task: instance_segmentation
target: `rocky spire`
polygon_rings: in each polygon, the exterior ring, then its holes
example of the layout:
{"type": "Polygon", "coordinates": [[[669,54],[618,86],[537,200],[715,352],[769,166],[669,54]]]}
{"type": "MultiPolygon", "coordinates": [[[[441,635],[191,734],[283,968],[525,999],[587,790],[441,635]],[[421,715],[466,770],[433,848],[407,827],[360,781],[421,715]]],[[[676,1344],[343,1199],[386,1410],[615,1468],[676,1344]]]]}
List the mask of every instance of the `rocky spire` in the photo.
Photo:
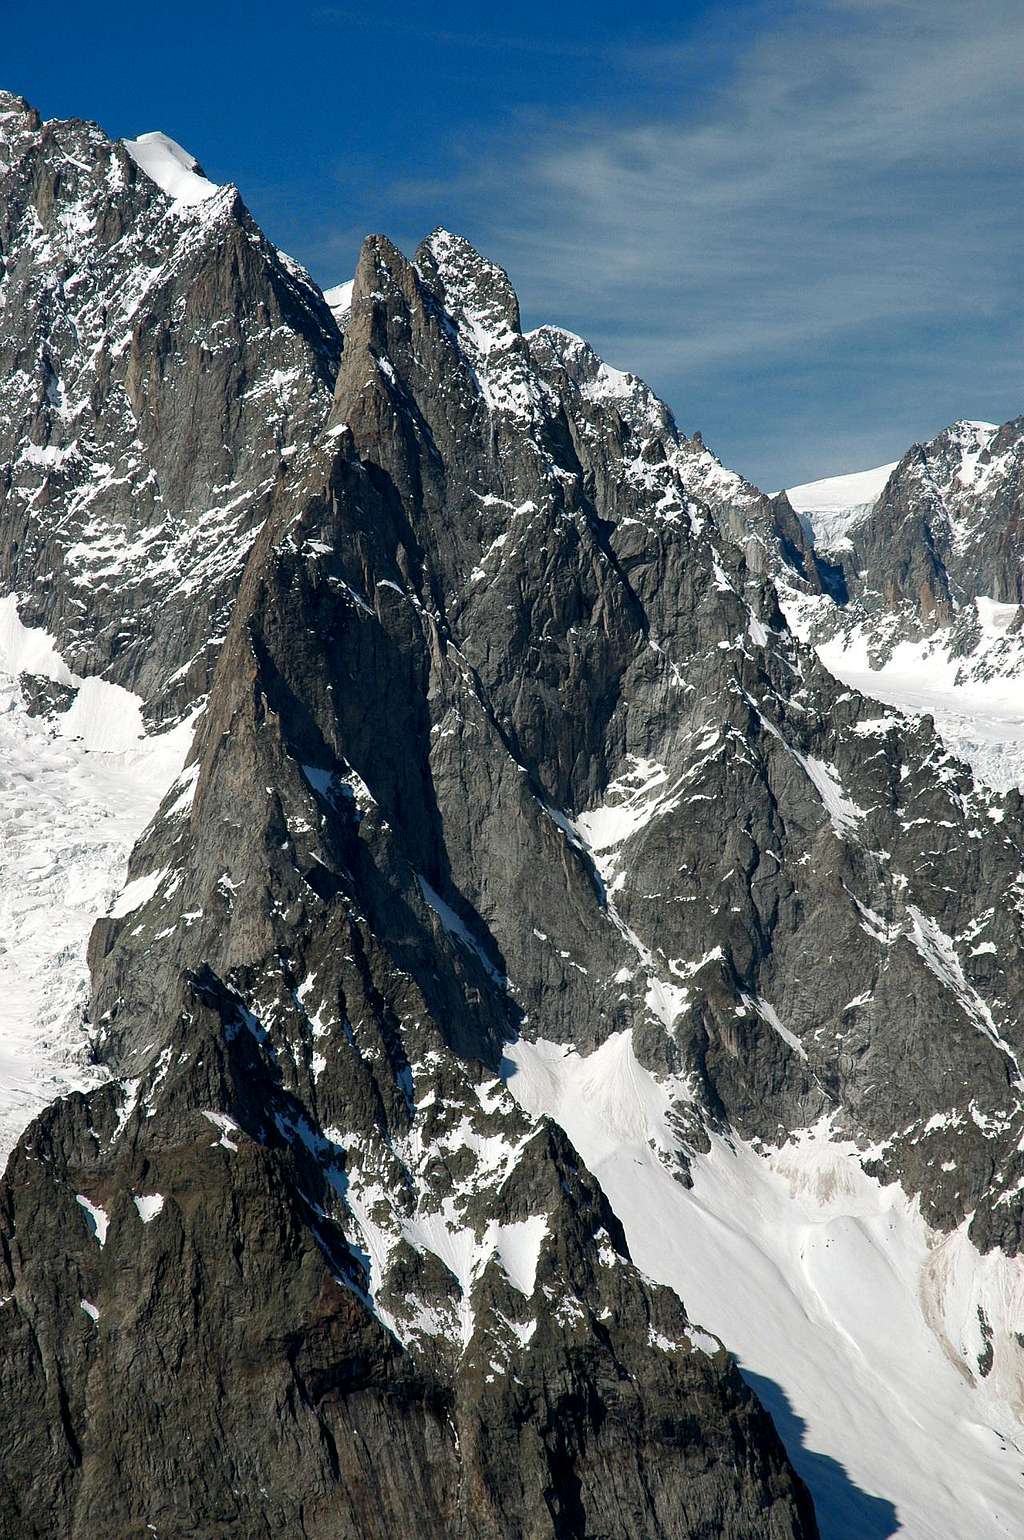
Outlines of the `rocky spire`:
{"type": "MultiPolygon", "coordinates": [[[[718,1339],[691,1321],[677,1294],[636,1266],[631,1253],[686,1197],[710,1152],[831,1138],[850,1180],[901,1182],[932,1226],[1015,1252],[1022,1228],[1021,971],[1022,804],[979,787],[933,733],[840,686],[786,624],[774,577],[814,558],[789,516],[679,429],[649,389],[555,327],[524,335],[508,277],[459,238],[435,231],[410,262],[381,235],[363,244],[330,414],[325,396],[338,334],[308,281],[271,250],[240,209],[177,211],[128,175],[116,218],[140,222],[165,275],[134,299],[126,350],[105,353],[151,466],[173,478],[182,439],[204,454],[205,430],[174,403],[210,404],[232,466],[273,467],[272,486],[244,481],[245,521],[208,597],[209,511],[177,496],[192,581],[119,562],[61,641],[101,651],[115,606],[160,595],[215,658],[189,764],[134,851],[126,892],[93,932],[91,1024],[107,1083],[54,1104],[25,1131],[0,1190],[5,1347],[0,1353],[0,1433],[7,1449],[0,1508],[13,1531],[89,1536],[106,1529],[370,1537],[403,1533],[485,1540],[593,1534],[781,1540],[817,1534],[809,1498],[766,1414],[718,1339]],[[613,1204],[605,1185],[626,1164],[642,1183],[613,1204]]],[[[968,1381],[1015,1382],[1022,1350],[1007,1321],[987,1317],[983,1369],[972,1338],[949,1348],[968,1381]]],[[[11,564],[27,531],[70,564],[40,497],[0,507],[11,564]]],[[[53,444],[60,410],[37,385],[27,443],[53,444]]],[[[17,292],[27,342],[48,314],[39,284],[17,292]]],[[[77,530],[82,562],[96,563],[112,537],[103,521],[77,530]]],[[[164,681],[170,643],[132,643],[164,681]]],[[[96,140],[96,178],[126,156],[96,140]]],[[[38,148],[43,166],[58,209],[64,186],[38,148]]]]}

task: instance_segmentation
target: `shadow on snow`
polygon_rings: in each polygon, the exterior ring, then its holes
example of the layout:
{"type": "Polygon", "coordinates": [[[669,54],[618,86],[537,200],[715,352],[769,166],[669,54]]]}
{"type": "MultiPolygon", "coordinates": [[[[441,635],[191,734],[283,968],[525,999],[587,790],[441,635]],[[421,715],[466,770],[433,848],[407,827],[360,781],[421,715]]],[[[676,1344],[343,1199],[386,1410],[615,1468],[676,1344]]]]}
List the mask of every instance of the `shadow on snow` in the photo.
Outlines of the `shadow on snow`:
{"type": "Polygon", "coordinates": [[[810,1490],[823,1540],[885,1540],[898,1533],[900,1526],[895,1505],[887,1499],[872,1495],[855,1484],[842,1464],[832,1457],[808,1448],[806,1444],[806,1423],[794,1411],[784,1390],[774,1381],[741,1365],[740,1369],[744,1379],[757,1395],[771,1416],[795,1468],[810,1490]]]}

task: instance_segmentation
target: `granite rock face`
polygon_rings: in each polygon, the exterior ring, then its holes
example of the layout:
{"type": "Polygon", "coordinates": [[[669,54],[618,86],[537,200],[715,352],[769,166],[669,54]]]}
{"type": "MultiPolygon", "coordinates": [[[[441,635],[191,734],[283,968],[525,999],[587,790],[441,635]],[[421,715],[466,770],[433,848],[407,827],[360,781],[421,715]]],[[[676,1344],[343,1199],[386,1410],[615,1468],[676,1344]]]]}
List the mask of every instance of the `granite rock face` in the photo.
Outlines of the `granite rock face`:
{"type": "MultiPolygon", "coordinates": [[[[719,1342],[691,1325],[679,1300],[633,1267],[618,1219],[559,1128],[523,1113],[500,1079],[503,1049],[526,1015],[472,881],[491,863],[546,853],[559,869],[544,905],[571,894],[606,929],[592,867],[545,801],[540,764],[554,755],[570,785],[577,729],[543,743],[559,683],[538,679],[514,749],[506,740],[513,667],[488,695],[453,620],[513,493],[559,527],[576,513],[548,451],[512,420],[497,433],[482,381],[554,400],[533,366],[506,280],[459,242],[450,295],[437,268],[432,288],[385,242],[367,245],[333,410],[326,424],[340,338],[317,290],[265,242],[230,189],[180,207],[88,124],[41,125],[24,103],[5,97],[5,317],[16,394],[7,399],[7,494],[0,516],[8,584],[19,591],[23,619],[49,628],[71,665],[137,689],[155,716],[181,713],[210,688],[190,763],[136,852],[118,917],[99,921],[92,943],[96,1053],[112,1077],[95,1092],[62,1099],[25,1132],[3,1181],[0,1534],[22,1536],[395,1536],[703,1536],[815,1536],[812,1508],[769,1420],[719,1342]],[[502,331],[491,360],[467,357],[456,337],[475,305],[502,331]]],[[[603,588],[606,536],[589,514],[568,563],[580,620],[603,588]]],[[[614,592],[627,611],[603,650],[610,697],[640,606],[614,592]]],[[[543,996],[565,987],[563,959],[536,986],[543,996]]],[[[596,732],[586,728],[594,782],[604,774],[596,732]]],[[[600,964],[618,951],[611,934],[592,948],[600,964]]],[[[563,563],[552,549],[549,604],[563,563]]]]}
{"type": "MultiPolygon", "coordinates": [[[[840,579],[839,605],[810,608],[814,638],[863,636],[873,666],[885,665],[901,643],[934,640],[931,647],[945,647],[956,664],[955,679],[961,683],[1024,672],[1024,655],[1015,639],[1024,621],[1024,564],[1021,521],[1024,510],[1024,419],[1018,418],[1001,425],[958,420],[928,443],[913,445],[894,468],[874,501],[849,511],[841,520],[839,537],[823,529],[819,552],[813,531],[806,530],[819,563],[828,563],[840,579]],[[985,645],[986,615],[978,603],[1010,611],[1000,622],[998,643],[985,645]]],[[[781,572],[784,553],[776,552],[776,571],[781,572]]],[[[813,585],[801,584],[802,592],[813,593],[813,585]]]]}
{"type": "Polygon", "coordinates": [[[0,269],[4,295],[0,363],[4,386],[0,412],[0,583],[21,597],[23,619],[56,635],[71,668],[111,679],[143,694],[155,712],[171,712],[204,690],[244,561],[290,459],[304,454],[326,415],[340,343],[336,325],[320,293],[304,273],[268,243],[230,185],[197,204],[175,201],[95,125],[78,121],[43,123],[21,98],[0,93],[0,269]]]}
{"type": "MultiPolygon", "coordinates": [[[[980,787],[934,733],[839,685],[786,622],[779,584],[833,604],[843,575],[820,557],[790,506],[728,473],[636,378],[608,368],[582,340],[551,326],[524,335],[508,276],[458,237],[436,230],[410,261],[381,236],[365,242],[340,338],[318,292],[259,236],[231,191],[182,211],[142,183],[122,151],[85,125],[42,126],[17,102],[0,122],[17,154],[14,186],[52,186],[70,134],[118,219],[160,248],[168,276],[140,301],[108,395],[88,415],[89,431],[173,486],[180,543],[102,575],[90,565],[130,506],[164,531],[171,506],[119,493],[89,512],[92,481],[76,480],[50,526],[45,464],[16,446],[52,443],[60,413],[37,382],[34,415],[14,418],[0,541],[27,615],[46,622],[70,660],[131,685],[157,716],[204,701],[189,763],[135,850],[122,903],[93,930],[91,1024],[108,1083],[52,1105],[23,1135],[0,1188],[0,1533],[21,1536],[391,1536],[526,1537],[797,1537],[817,1534],[810,1502],[768,1419],[725,1350],[632,1263],[620,1220],[560,1127],[521,1108],[509,1045],[524,1040],[583,1055],[614,1050],[672,1099],[674,1139],[658,1156],[680,1184],[713,1132],[774,1144],[825,1119],[882,1181],[900,1180],[940,1230],[970,1220],[978,1246],[1016,1252],[1022,1236],[1024,824],[1020,797],[980,787]],[[230,478],[241,511],[215,579],[186,585],[208,546],[203,503],[230,478]],[[86,586],[61,539],[73,507],[80,515],[86,586]],[[294,389],[270,410],[264,384],[291,369],[294,389]],[[44,593],[33,584],[44,546],[58,576],[44,593]],[[235,326],[215,366],[200,340],[235,326]],[[110,628],[125,613],[140,620],[122,648],[110,628]],[[179,453],[186,420],[211,439],[179,453]]],[[[13,288],[19,358],[43,325],[37,288],[13,288]]],[[[44,262],[4,233],[5,284],[44,262]]]]}
{"type": "Polygon", "coordinates": [[[852,532],[851,587],[857,582],[852,569],[866,569],[870,573],[889,568],[881,597],[891,605],[903,600],[915,606],[925,629],[931,629],[949,619],[953,603],[981,593],[998,603],[1020,605],[1024,600],[1024,560],[1022,556],[1021,521],[1024,514],[1024,418],[1000,426],[958,421],[927,444],[914,446],[897,466],[869,517],[852,532]]]}

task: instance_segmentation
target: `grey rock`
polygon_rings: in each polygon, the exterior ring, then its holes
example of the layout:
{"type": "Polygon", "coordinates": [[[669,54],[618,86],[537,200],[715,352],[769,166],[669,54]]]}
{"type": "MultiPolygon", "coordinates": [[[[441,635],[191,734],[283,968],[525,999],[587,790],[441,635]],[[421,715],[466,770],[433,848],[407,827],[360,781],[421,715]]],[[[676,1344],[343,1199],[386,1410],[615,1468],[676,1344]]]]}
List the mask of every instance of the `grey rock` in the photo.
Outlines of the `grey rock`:
{"type": "MultiPolygon", "coordinates": [[[[816,1534],[809,1502],[764,1414],[725,1352],[690,1325],[681,1302],[634,1269],[617,1215],[561,1130],[526,1116],[502,1081],[506,1045],[519,1035],[591,1051],[627,1030],[640,1063],[693,1091],[677,1108],[676,1176],[716,1129],[771,1144],[826,1117],[883,1181],[900,1180],[940,1229],[971,1220],[978,1245],[1016,1251],[1021,1232],[1022,805],[977,785],[935,734],[840,686],[786,624],[779,585],[832,604],[839,585],[783,497],[768,498],[724,468],[635,377],[609,370],[581,340],[552,327],[524,335],[509,278],[459,237],[436,230],[410,261],[382,236],[363,245],[330,407],[319,392],[337,339],[316,300],[281,315],[279,344],[320,382],[287,430],[306,435],[251,518],[216,599],[188,611],[186,644],[141,627],[122,677],[156,710],[182,710],[210,685],[188,769],[135,849],[129,876],[153,878],[146,902],[93,930],[90,1020],[110,1084],[52,1105],[25,1133],[0,1188],[5,1344],[0,1357],[4,1521],[12,1534],[310,1535],[423,1536],[793,1537],[816,1534]],[[183,653],[213,635],[212,665],[180,673],[183,653]],[[109,1221],[100,1247],[79,1193],[109,1221]],[[160,1194],[164,1206],[145,1223],[136,1200],[160,1194]]],[[[77,630],[45,612],[70,655],[105,665],[106,604],[91,599],[77,630]]],[[[242,392],[237,433],[253,465],[283,427],[242,392]]],[[[166,456],[181,428],[158,372],[147,410],[166,456]]],[[[944,593],[916,538],[900,596],[944,593]]],[[[208,329],[233,299],[218,256],[201,304],[208,329]]],[[[260,261],[239,280],[246,304],[274,283],[274,257],[253,237],[260,261]]],[[[118,600],[155,580],[121,567],[110,579],[118,600]]],[[[13,549],[24,507],[0,508],[0,539],[13,549]]],[[[213,391],[224,392],[245,339],[235,336],[213,391]]],[[[197,392],[201,354],[183,349],[179,368],[197,392]]],[[[270,369],[264,336],[250,367],[270,369]]]]}
{"type": "Polygon", "coordinates": [[[22,618],[55,634],[72,669],[104,675],[143,694],[155,716],[172,715],[205,689],[244,561],[290,459],[303,456],[324,418],[341,342],[321,294],[302,271],[269,244],[230,185],[196,206],[177,204],[93,124],[78,121],[42,123],[18,98],[0,97],[0,252],[5,301],[0,335],[0,369],[6,384],[0,410],[0,583],[20,596],[22,618]]]}
{"type": "MultiPolygon", "coordinates": [[[[5,1454],[0,1495],[0,1533],[13,1535],[348,1536],[574,1536],[814,1536],[812,1507],[769,1421],[724,1349],[692,1328],[679,1301],[633,1268],[616,1215],[560,1130],[524,1116],[498,1078],[504,1044],[525,1024],[525,998],[536,993],[560,1033],[597,1003],[591,1042],[614,1010],[603,973],[622,953],[593,864],[559,809],[610,773],[597,722],[566,718],[561,681],[568,665],[580,713],[599,677],[606,722],[619,710],[633,653],[651,652],[642,603],[581,483],[567,416],[534,366],[506,278],[462,243],[435,237],[419,273],[381,239],[365,247],[330,420],[315,401],[294,431],[310,439],[285,458],[259,393],[234,390],[235,369],[276,370],[263,333],[251,363],[233,334],[208,404],[219,435],[228,398],[247,465],[285,462],[266,495],[229,465],[248,512],[233,534],[246,571],[226,561],[197,603],[153,563],[117,562],[106,600],[25,600],[23,614],[51,627],[69,658],[139,689],[156,715],[185,709],[212,679],[184,795],[177,785],[133,856],[131,876],[167,868],[146,904],[94,930],[92,1024],[110,1083],[56,1103],[25,1132],[0,1186],[5,1345],[0,1357],[5,1454]],[[531,552],[508,660],[469,647],[473,600],[474,573],[515,509],[532,501],[551,550],[531,552]],[[537,952],[510,921],[510,881],[536,871],[547,865],[528,910],[556,919],[596,970],[592,989],[566,952],[518,988],[512,972],[537,952]],[[533,606],[560,615],[552,663],[516,682],[533,606]],[[142,624],[122,653],[108,647],[109,612],[141,592],[139,611],[167,607],[169,628],[142,624]],[[485,358],[468,343],[476,315],[501,335],[485,358]],[[581,639],[595,605],[609,605],[607,626],[581,639]],[[539,445],[517,416],[521,404],[545,439],[539,445]]],[[[178,373],[153,368],[160,346],[118,384],[144,393],[150,463],[178,454],[185,421],[169,402],[205,389],[202,350],[181,345],[183,320],[158,293],[132,321],[140,339],[163,313],[178,373]]],[[[252,269],[198,232],[212,281],[186,283],[201,331],[274,291],[275,260],[231,195],[225,240],[257,251],[252,269]]],[[[23,183],[42,165],[56,207],[67,138],[102,179],[113,165],[134,181],[121,152],[84,124],[41,129],[32,119],[15,163],[23,183]]],[[[312,300],[299,318],[281,308],[274,329],[313,376],[322,306],[312,300]]],[[[24,553],[28,498],[11,497],[0,522],[28,580],[38,561],[24,553]]],[[[78,531],[91,559],[109,537],[106,526],[78,531]]],[[[18,315],[36,323],[37,294],[18,289],[18,315]]],[[[187,488],[176,499],[191,540],[187,488]]]]}

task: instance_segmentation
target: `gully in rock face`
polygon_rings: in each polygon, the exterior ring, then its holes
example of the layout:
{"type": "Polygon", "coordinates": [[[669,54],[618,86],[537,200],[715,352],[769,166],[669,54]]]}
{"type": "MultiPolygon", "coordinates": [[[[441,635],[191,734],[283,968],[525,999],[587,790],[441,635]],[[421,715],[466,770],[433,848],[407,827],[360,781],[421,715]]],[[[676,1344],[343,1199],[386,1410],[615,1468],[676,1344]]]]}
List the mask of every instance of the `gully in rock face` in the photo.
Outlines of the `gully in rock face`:
{"type": "MultiPolygon", "coordinates": [[[[824,1530],[880,1536],[925,1513],[943,1461],[983,1463],[979,1492],[1013,1492],[1021,1197],[1022,803],[952,758],[930,720],[889,710],[833,678],[797,622],[869,603],[793,506],[729,473],[644,385],[556,326],[524,333],[508,276],[457,235],[435,230],[410,259],[380,235],[365,240],[353,284],[328,297],[262,236],[233,188],[219,188],[165,135],[115,143],[84,122],[45,124],[18,98],[1,99],[4,378],[0,550],[18,647],[18,731],[36,709],[57,743],[103,682],[150,787],[120,839],[137,836],[126,880],[88,940],[90,1073],[23,1126],[0,1187],[0,1536],[288,1536],[421,1537],[807,1540],[824,1530]],[[883,1408],[874,1388],[888,1357],[894,1397],[917,1396],[914,1418],[883,1408]],[[970,1418],[1004,1436],[979,1445],[970,1418]]],[[[890,604],[918,603],[922,630],[950,618],[916,586],[890,604]]],[[[929,595],[956,587],[934,539],[929,595]]],[[[909,507],[902,461],[881,496],[909,507]]],[[[58,976],[78,988],[81,958],[71,947],[58,976]]]]}

